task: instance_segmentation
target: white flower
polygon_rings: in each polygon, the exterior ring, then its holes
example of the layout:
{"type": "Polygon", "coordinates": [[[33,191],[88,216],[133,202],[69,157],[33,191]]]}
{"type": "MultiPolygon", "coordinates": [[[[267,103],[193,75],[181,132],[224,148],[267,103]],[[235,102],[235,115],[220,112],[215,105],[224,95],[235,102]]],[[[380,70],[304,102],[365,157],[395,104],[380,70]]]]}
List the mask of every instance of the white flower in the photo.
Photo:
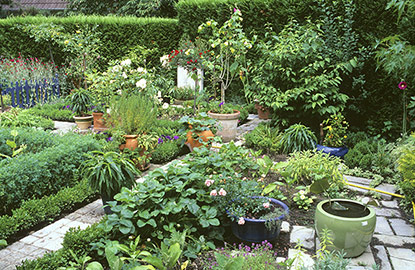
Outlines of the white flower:
{"type": "Polygon", "coordinates": [[[221,196],[226,196],[227,192],[222,188],[220,189],[218,194],[221,196]]]}
{"type": "Polygon", "coordinates": [[[217,191],[215,189],[210,192],[210,196],[217,196],[217,191]]]}
{"type": "Polygon", "coordinates": [[[229,44],[228,41],[225,41],[224,44],[226,46],[230,45],[229,44]]]}
{"type": "Polygon", "coordinates": [[[113,73],[114,72],[118,72],[121,71],[122,67],[118,65],[117,65],[113,67],[112,68],[113,73]]]}
{"type": "Polygon", "coordinates": [[[162,67],[166,67],[168,65],[168,61],[169,57],[168,55],[163,55],[165,56],[160,57],[160,61],[162,65],[162,67]]]}
{"type": "Polygon", "coordinates": [[[306,197],[302,194],[300,196],[301,201],[302,199],[303,201],[306,197]]]}
{"type": "Polygon", "coordinates": [[[124,71],[122,75],[123,78],[127,78],[127,75],[124,71]]]}
{"type": "Polygon", "coordinates": [[[240,217],[238,221],[239,226],[240,225],[244,225],[245,223],[245,219],[242,217],[240,217]]]}
{"type": "Polygon", "coordinates": [[[163,109],[167,109],[169,106],[169,104],[168,103],[164,103],[162,106],[163,109]]]}
{"type": "Polygon", "coordinates": [[[122,95],[122,92],[120,88],[118,91],[117,89],[117,93],[120,95],[122,95]]]}
{"type": "Polygon", "coordinates": [[[140,79],[140,80],[136,82],[136,87],[140,88],[144,88],[142,89],[146,88],[146,80],[144,79],[140,79]]]}
{"type": "Polygon", "coordinates": [[[161,91],[158,91],[157,93],[157,97],[160,98],[161,96],[161,91]]]}
{"type": "Polygon", "coordinates": [[[132,62],[131,61],[130,59],[127,59],[125,60],[120,63],[122,67],[123,66],[130,66],[132,62]]]}
{"type": "Polygon", "coordinates": [[[270,207],[270,203],[268,201],[267,203],[263,203],[263,207],[265,208],[269,208],[270,207]]]}
{"type": "Polygon", "coordinates": [[[300,190],[299,192],[301,195],[305,194],[305,191],[304,190],[300,190]]]}
{"type": "Polygon", "coordinates": [[[214,183],[214,180],[208,179],[205,181],[205,185],[209,187],[211,185],[214,183]]]}
{"type": "Polygon", "coordinates": [[[143,73],[147,73],[147,70],[145,68],[139,67],[137,68],[137,72],[143,73]]]}

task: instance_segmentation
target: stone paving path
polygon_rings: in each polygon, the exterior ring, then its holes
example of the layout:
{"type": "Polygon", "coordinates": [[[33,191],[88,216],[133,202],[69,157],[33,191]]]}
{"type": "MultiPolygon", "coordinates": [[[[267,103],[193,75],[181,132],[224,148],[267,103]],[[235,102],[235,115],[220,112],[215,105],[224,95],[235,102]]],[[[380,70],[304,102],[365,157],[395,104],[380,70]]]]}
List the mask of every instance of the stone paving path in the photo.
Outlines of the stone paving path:
{"type": "MultiPolygon", "coordinates": [[[[377,217],[377,225],[371,245],[364,254],[351,260],[349,270],[371,269],[376,260],[380,262],[379,266],[381,270],[415,269],[415,230],[413,225],[408,223],[401,215],[397,200],[388,195],[382,195],[381,207],[376,209],[377,217]]],[[[97,200],[84,207],[45,227],[38,231],[32,233],[0,251],[0,270],[12,270],[24,260],[30,260],[39,257],[48,252],[61,249],[64,235],[70,228],[75,227],[85,228],[90,225],[100,221],[104,214],[101,200],[97,200]]],[[[314,228],[301,226],[291,226],[287,222],[283,222],[281,233],[290,233],[290,240],[292,248],[289,252],[289,258],[297,257],[298,251],[293,248],[299,241],[307,251],[297,258],[297,263],[301,262],[306,265],[312,265],[312,258],[319,246],[314,228]]],[[[252,130],[262,121],[256,115],[250,115],[248,123],[238,127],[238,139],[242,138],[243,134],[252,130]]],[[[55,121],[55,126],[59,132],[65,133],[71,131],[75,124],[55,121]]],[[[367,186],[370,184],[370,180],[366,179],[346,176],[349,182],[367,186]]],[[[376,188],[394,193],[393,185],[384,185],[376,188]]],[[[160,167],[152,164],[150,170],[160,167]]],[[[366,190],[354,189],[365,194],[366,190]]],[[[243,144],[242,139],[237,144],[243,144]]],[[[280,261],[285,258],[276,258],[280,261]]],[[[169,163],[161,167],[167,167],[169,163]]],[[[142,181],[143,177],[136,181],[142,181]]]]}

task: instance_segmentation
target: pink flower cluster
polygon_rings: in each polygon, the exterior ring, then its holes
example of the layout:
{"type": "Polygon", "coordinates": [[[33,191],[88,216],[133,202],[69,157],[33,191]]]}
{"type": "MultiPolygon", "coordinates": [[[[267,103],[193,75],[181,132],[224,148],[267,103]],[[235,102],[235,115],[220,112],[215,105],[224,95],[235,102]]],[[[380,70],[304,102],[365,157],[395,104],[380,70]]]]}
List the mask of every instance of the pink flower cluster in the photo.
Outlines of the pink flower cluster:
{"type": "Polygon", "coordinates": [[[218,193],[216,189],[215,189],[210,192],[210,196],[218,196],[216,195],[222,196],[226,196],[227,193],[222,187],[219,191],[218,193]]]}

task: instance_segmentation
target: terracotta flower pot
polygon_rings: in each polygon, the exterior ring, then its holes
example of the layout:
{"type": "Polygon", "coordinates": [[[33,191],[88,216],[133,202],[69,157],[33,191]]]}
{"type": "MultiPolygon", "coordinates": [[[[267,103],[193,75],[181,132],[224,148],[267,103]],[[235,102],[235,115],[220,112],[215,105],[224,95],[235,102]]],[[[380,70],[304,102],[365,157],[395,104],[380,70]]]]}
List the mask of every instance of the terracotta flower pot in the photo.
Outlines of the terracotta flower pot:
{"type": "Polygon", "coordinates": [[[240,114],[240,111],[234,109],[234,113],[230,114],[226,114],[214,113],[210,111],[209,110],[208,114],[211,118],[216,119],[220,123],[217,134],[218,136],[222,137],[223,142],[228,142],[235,139],[237,134],[237,126],[240,114]]]}
{"type": "MultiPolygon", "coordinates": [[[[187,138],[186,143],[191,151],[193,151],[193,148],[202,146],[203,144],[204,143],[200,142],[200,138],[203,142],[207,142],[209,139],[214,137],[214,135],[211,130],[206,130],[199,133],[197,133],[198,139],[193,138],[193,133],[192,131],[188,131],[186,135],[187,138]]],[[[189,124],[189,128],[192,129],[192,128],[189,124]]]]}
{"type": "Polygon", "coordinates": [[[105,113],[94,112],[93,114],[92,112],[93,118],[93,127],[94,131],[103,131],[108,130],[108,128],[105,124],[105,122],[103,118],[103,114],[105,113]]]}
{"type": "Polygon", "coordinates": [[[265,107],[257,103],[256,102],[255,107],[257,110],[257,112],[259,119],[263,119],[265,120],[269,119],[270,113],[270,109],[267,107],[265,107]]]}
{"type": "Polygon", "coordinates": [[[138,146],[138,142],[137,139],[138,135],[124,135],[126,143],[125,144],[125,148],[127,148],[131,150],[135,150],[138,146]]]}

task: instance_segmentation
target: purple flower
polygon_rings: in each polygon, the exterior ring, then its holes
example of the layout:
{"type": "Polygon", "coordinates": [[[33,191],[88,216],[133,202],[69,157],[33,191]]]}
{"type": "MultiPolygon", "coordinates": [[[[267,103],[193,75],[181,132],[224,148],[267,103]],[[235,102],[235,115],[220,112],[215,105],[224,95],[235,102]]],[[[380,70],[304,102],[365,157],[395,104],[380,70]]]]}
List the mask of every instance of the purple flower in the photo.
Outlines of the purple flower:
{"type": "Polygon", "coordinates": [[[407,83],[405,81],[401,81],[398,85],[399,89],[404,90],[407,88],[407,83]]]}
{"type": "Polygon", "coordinates": [[[224,104],[224,102],[221,102],[219,105],[219,107],[223,106],[224,104]]]}
{"type": "Polygon", "coordinates": [[[108,137],[106,140],[107,142],[112,141],[113,141],[113,138],[112,137],[108,137]]]}
{"type": "Polygon", "coordinates": [[[158,139],[158,144],[159,144],[163,143],[163,139],[161,138],[158,139]]]}
{"type": "Polygon", "coordinates": [[[179,138],[180,137],[176,135],[172,138],[175,140],[178,140],[179,138]]]}

